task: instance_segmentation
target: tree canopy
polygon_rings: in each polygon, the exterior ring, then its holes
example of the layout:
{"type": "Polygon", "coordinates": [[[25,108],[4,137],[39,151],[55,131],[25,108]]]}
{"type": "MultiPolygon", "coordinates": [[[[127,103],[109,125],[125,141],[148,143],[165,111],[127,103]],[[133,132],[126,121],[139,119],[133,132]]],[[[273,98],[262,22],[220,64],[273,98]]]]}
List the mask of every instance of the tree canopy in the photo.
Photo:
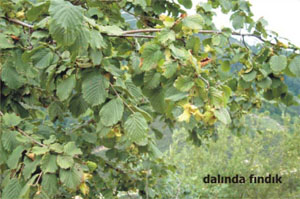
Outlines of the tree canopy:
{"type": "Polygon", "coordinates": [[[244,127],[240,123],[241,116],[260,106],[265,100],[294,106],[299,100],[290,93],[284,81],[285,76],[300,77],[300,61],[299,48],[288,41],[283,41],[277,33],[265,30],[266,22],[262,17],[257,22],[253,18],[250,2],[242,0],[210,0],[197,6],[195,14],[187,14],[186,10],[192,7],[192,0],[180,0],[176,2],[167,0],[0,0],[0,32],[1,114],[0,171],[0,195],[2,199],[23,198],[70,198],[79,194],[84,198],[96,198],[100,196],[107,198],[116,198],[120,192],[137,191],[140,196],[147,198],[162,198],[162,193],[168,193],[168,173],[175,171],[176,167],[165,163],[155,142],[163,136],[163,130],[153,127],[153,121],[162,121],[170,128],[184,127],[189,133],[188,139],[198,146],[202,140],[217,135],[216,126],[222,122],[235,134],[242,132],[244,127]],[[232,28],[216,29],[212,19],[219,8],[222,12],[231,16],[232,28]],[[136,20],[135,29],[123,18],[124,13],[134,16],[136,20]],[[251,46],[245,41],[245,37],[254,37],[258,42],[255,46],[251,46]]]}

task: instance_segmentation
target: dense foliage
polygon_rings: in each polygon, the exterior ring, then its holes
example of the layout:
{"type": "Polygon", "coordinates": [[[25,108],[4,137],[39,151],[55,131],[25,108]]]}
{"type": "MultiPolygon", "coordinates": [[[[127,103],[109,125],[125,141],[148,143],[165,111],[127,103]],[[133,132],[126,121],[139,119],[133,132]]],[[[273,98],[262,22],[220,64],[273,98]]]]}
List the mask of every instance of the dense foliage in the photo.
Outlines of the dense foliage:
{"type": "Polygon", "coordinates": [[[300,63],[299,48],[290,43],[283,43],[276,33],[270,33],[264,29],[266,22],[262,19],[254,22],[249,2],[242,0],[209,0],[197,7],[196,14],[188,15],[181,7],[192,8],[192,0],[181,0],[177,3],[165,0],[0,0],[0,51],[1,90],[0,179],[1,187],[0,195],[2,199],[23,198],[70,198],[77,195],[87,198],[115,198],[122,193],[133,192],[145,198],[154,198],[173,197],[168,175],[175,170],[174,165],[165,162],[161,153],[155,144],[157,139],[162,137],[164,133],[152,125],[154,121],[161,120],[168,128],[183,127],[188,131],[188,139],[198,146],[206,138],[218,136],[217,125],[223,122],[235,135],[246,130],[240,118],[254,108],[260,107],[262,101],[267,100],[288,105],[297,105],[297,99],[289,92],[283,76],[300,77],[300,63]],[[217,31],[212,20],[217,8],[230,15],[234,30],[227,28],[217,31]],[[122,18],[122,11],[135,16],[137,30],[130,30],[131,26],[122,18]],[[254,37],[260,41],[253,51],[245,41],[245,37],[254,37]],[[241,43],[230,43],[232,35],[242,37],[241,43]],[[230,70],[234,64],[240,64],[238,70],[230,70]]]}

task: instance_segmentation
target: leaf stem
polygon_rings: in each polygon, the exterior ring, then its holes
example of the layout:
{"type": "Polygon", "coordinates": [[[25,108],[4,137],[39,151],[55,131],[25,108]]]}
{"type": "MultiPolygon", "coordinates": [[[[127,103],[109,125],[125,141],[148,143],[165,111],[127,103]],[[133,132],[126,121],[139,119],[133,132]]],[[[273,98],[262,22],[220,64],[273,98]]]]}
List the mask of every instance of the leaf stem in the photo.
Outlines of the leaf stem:
{"type": "Polygon", "coordinates": [[[112,84],[113,83],[109,83],[115,94],[121,99],[122,99],[122,101],[129,110],[133,113],[135,113],[131,108],[125,101],[126,100],[123,100],[116,90],[112,84]]]}

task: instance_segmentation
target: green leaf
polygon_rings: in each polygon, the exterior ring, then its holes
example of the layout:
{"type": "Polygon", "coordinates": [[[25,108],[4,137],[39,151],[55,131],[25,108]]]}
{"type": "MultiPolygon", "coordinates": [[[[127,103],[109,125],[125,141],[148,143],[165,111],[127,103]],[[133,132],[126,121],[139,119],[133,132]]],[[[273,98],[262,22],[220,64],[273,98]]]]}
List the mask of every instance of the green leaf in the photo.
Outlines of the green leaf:
{"type": "Polygon", "coordinates": [[[105,77],[98,73],[89,73],[84,79],[82,85],[82,89],[83,97],[87,102],[93,106],[102,104],[105,100],[107,98],[108,94],[106,90],[109,86],[109,82],[108,81],[105,77]]]}
{"type": "Polygon", "coordinates": [[[60,168],[66,169],[71,168],[74,164],[74,162],[73,157],[66,155],[58,155],[57,158],[57,163],[60,168]]]}
{"type": "Polygon", "coordinates": [[[82,151],[76,146],[75,142],[68,142],[64,147],[64,152],[66,155],[73,156],[78,155],[82,155],[82,151]]]}
{"type": "Polygon", "coordinates": [[[194,14],[196,15],[191,15],[184,18],[183,21],[183,25],[191,29],[195,29],[199,30],[202,29],[202,26],[204,22],[203,18],[198,14],[194,14]]]}
{"type": "Polygon", "coordinates": [[[165,101],[165,91],[159,87],[158,88],[151,90],[147,90],[147,96],[150,101],[151,104],[154,110],[160,113],[165,113],[166,104],[165,101]]]}
{"type": "Polygon", "coordinates": [[[160,82],[161,74],[156,72],[155,70],[150,70],[145,73],[144,78],[145,87],[149,89],[153,89],[159,86],[160,82]]]}
{"type": "Polygon", "coordinates": [[[179,59],[183,59],[184,61],[187,57],[187,54],[185,50],[183,48],[179,48],[175,47],[173,44],[170,46],[171,52],[172,50],[172,54],[175,58],[179,59]]]}
{"type": "Polygon", "coordinates": [[[147,122],[141,113],[134,113],[129,116],[124,125],[125,132],[128,137],[128,139],[135,143],[140,145],[144,145],[145,144],[145,140],[147,140],[148,130],[148,126],[147,122]]]}
{"type": "Polygon", "coordinates": [[[270,88],[271,84],[272,86],[272,81],[270,77],[267,77],[262,80],[258,82],[257,83],[258,86],[264,89],[270,88]]]}
{"type": "Polygon", "coordinates": [[[7,185],[4,187],[2,195],[2,199],[18,199],[21,191],[22,187],[17,178],[12,178],[14,179],[10,179],[7,185]]]}
{"type": "Polygon", "coordinates": [[[123,32],[123,30],[119,27],[115,25],[111,25],[113,26],[100,26],[101,32],[104,32],[108,34],[115,35],[121,35],[123,32]]]}
{"type": "Polygon", "coordinates": [[[62,103],[57,101],[52,102],[49,106],[48,109],[49,116],[52,121],[56,120],[58,118],[62,118],[64,113],[63,109],[64,107],[62,103]]]}
{"type": "Polygon", "coordinates": [[[132,106],[131,108],[133,111],[141,113],[147,121],[152,122],[153,120],[152,116],[147,112],[141,108],[140,108],[136,106],[132,106]]]}
{"type": "Polygon", "coordinates": [[[108,126],[112,126],[119,122],[123,116],[124,106],[122,99],[118,98],[111,100],[103,106],[100,112],[100,119],[103,125],[108,126]]]}
{"type": "Polygon", "coordinates": [[[214,111],[214,114],[216,118],[222,122],[222,123],[227,124],[231,123],[231,120],[230,115],[226,108],[220,108],[222,109],[218,109],[214,111]]]}
{"type": "Polygon", "coordinates": [[[287,58],[283,55],[278,55],[280,56],[275,55],[271,57],[270,61],[270,65],[273,72],[279,72],[285,69],[287,65],[287,58]]]}
{"type": "Polygon", "coordinates": [[[179,0],[177,1],[187,9],[191,9],[192,7],[192,0],[179,0]]]}
{"type": "Polygon", "coordinates": [[[37,155],[41,155],[46,153],[49,152],[49,148],[45,147],[35,146],[33,147],[31,152],[37,155]]]}
{"type": "Polygon", "coordinates": [[[49,196],[52,196],[58,193],[58,180],[56,176],[56,174],[44,174],[42,180],[42,185],[41,183],[43,190],[45,190],[49,196]]]}
{"type": "Polygon", "coordinates": [[[5,150],[10,152],[11,151],[17,146],[18,142],[16,139],[16,137],[18,134],[18,132],[16,131],[4,131],[1,137],[2,145],[5,150]]]}
{"type": "Polygon", "coordinates": [[[193,79],[191,77],[185,76],[180,76],[175,80],[174,85],[174,87],[180,91],[185,92],[190,90],[194,85],[193,79]]]}
{"type": "Polygon", "coordinates": [[[84,17],[82,11],[83,13],[83,9],[79,6],[75,6],[69,2],[67,2],[63,0],[51,0],[50,9],[49,7],[49,12],[51,16],[53,21],[57,24],[66,29],[73,29],[79,26],[80,26],[83,21],[84,17]]]}
{"type": "Polygon", "coordinates": [[[2,118],[5,125],[9,127],[13,127],[19,125],[22,120],[21,118],[14,113],[5,113],[2,118]]]}
{"type": "Polygon", "coordinates": [[[290,63],[289,66],[289,68],[292,73],[296,75],[296,77],[300,77],[300,56],[298,56],[294,58],[293,59],[290,63]]]}
{"type": "Polygon", "coordinates": [[[56,161],[56,155],[46,154],[45,154],[42,159],[41,164],[41,168],[44,173],[55,173],[57,171],[58,167],[56,161]]]}
{"type": "Polygon", "coordinates": [[[141,58],[142,57],[143,59],[142,70],[147,71],[151,70],[153,68],[157,65],[160,60],[164,58],[164,55],[161,50],[159,45],[153,44],[148,44],[144,47],[141,58]]]}
{"type": "Polygon", "coordinates": [[[97,49],[90,49],[90,56],[92,60],[94,66],[95,65],[100,65],[101,61],[102,61],[103,55],[101,51],[97,49]]]}
{"type": "Polygon", "coordinates": [[[63,101],[67,99],[70,95],[71,94],[73,89],[75,88],[76,82],[75,75],[72,75],[66,79],[62,80],[57,86],[57,88],[56,93],[60,100],[63,101]]]}
{"type": "Polygon", "coordinates": [[[245,17],[238,14],[234,14],[233,16],[232,14],[231,21],[232,19],[232,24],[235,30],[236,29],[240,29],[244,27],[245,19],[245,17]]]}
{"type": "Polygon", "coordinates": [[[81,33],[81,28],[79,27],[83,26],[84,15],[83,14],[83,9],[79,6],[75,6],[70,3],[63,0],[51,0],[51,5],[50,3],[49,12],[51,17],[50,26],[49,24],[50,29],[50,33],[51,33],[54,39],[58,41],[58,43],[68,46],[72,45],[76,40],[76,39],[81,33]]]}
{"type": "Polygon", "coordinates": [[[19,198],[29,198],[30,190],[31,186],[32,186],[39,175],[40,174],[36,174],[34,175],[33,175],[22,188],[19,195],[19,198]]]}
{"type": "Polygon", "coordinates": [[[85,113],[88,108],[88,105],[83,98],[82,95],[76,95],[73,97],[72,98],[69,103],[69,109],[73,116],[76,117],[80,116],[81,114],[85,113]]]}
{"type": "Polygon", "coordinates": [[[17,89],[24,85],[25,80],[22,75],[19,74],[13,66],[13,63],[9,63],[11,62],[4,64],[3,68],[2,69],[1,77],[2,81],[4,81],[7,86],[12,89],[17,89]]]}
{"type": "Polygon", "coordinates": [[[257,72],[253,70],[251,72],[243,75],[242,77],[246,82],[250,82],[254,80],[256,77],[257,72]]]}
{"type": "Polygon", "coordinates": [[[5,36],[5,34],[0,33],[0,49],[5,49],[12,48],[16,47],[13,45],[13,41],[9,39],[5,36]]]}
{"type": "Polygon", "coordinates": [[[96,49],[106,48],[107,46],[107,45],[103,39],[102,35],[100,34],[101,33],[95,30],[92,30],[91,33],[91,39],[90,44],[91,48],[95,50],[96,49]]]}
{"type": "Polygon", "coordinates": [[[221,65],[221,69],[225,72],[229,72],[231,68],[230,66],[230,62],[228,61],[223,61],[221,65]]]}
{"type": "Polygon", "coordinates": [[[162,75],[167,78],[171,78],[176,72],[178,67],[178,63],[176,62],[170,62],[172,63],[168,63],[164,65],[164,71],[162,75]]]}
{"type": "Polygon", "coordinates": [[[26,12],[26,16],[29,21],[34,21],[40,16],[43,14],[48,12],[49,5],[49,1],[45,1],[47,2],[42,2],[35,4],[26,12]]]}
{"type": "Polygon", "coordinates": [[[18,146],[18,147],[14,149],[12,153],[9,157],[7,161],[7,164],[10,169],[14,169],[17,168],[18,163],[20,158],[21,158],[22,154],[23,151],[25,150],[23,146],[21,145],[18,146]]]}
{"type": "Polygon", "coordinates": [[[137,0],[133,1],[134,6],[135,5],[140,5],[144,10],[146,8],[147,4],[146,0],[137,0]]]}
{"type": "Polygon", "coordinates": [[[173,94],[166,97],[165,100],[168,100],[176,102],[177,101],[184,99],[188,97],[189,93],[185,92],[177,92],[173,94]]]}
{"type": "Polygon", "coordinates": [[[69,188],[74,190],[80,185],[82,176],[83,175],[82,170],[78,167],[80,166],[75,165],[74,167],[69,170],[61,169],[60,170],[59,177],[60,175],[60,180],[63,184],[64,185],[69,188]]]}
{"type": "Polygon", "coordinates": [[[35,51],[35,52],[31,58],[34,65],[36,67],[40,69],[48,68],[47,67],[51,64],[54,57],[54,55],[50,49],[46,48],[42,48],[35,51]]]}
{"type": "Polygon", "coordinates": [[[143,95],[141,89],[134,84],[134,83],[130,81],[126,81],[128,82],[125,82],[125,84],[129,92],[129,93],[134,101],[138,101],[142,99],[143,97],[143,95]]]}
{"type": "Polygon", "coordinates": [[[175,32],[173,30],[169,30],[165,29],[161,31],[157,38],[158,38],[158,41],[164,44],[167,42],[170,42],[175,41],[175,32]]]}
{"type": "Polygon", "coordinates": [[[23,173],[25,180],[28,180],[31,176],[32,174],[36,169],[40,162],[41,158],[37,158],[33,161],[27,158],[26,159],[24,162],[24,166],[23,173]]]}
{"type": "Polygon", "coordinates": [[[50,150],[51,150],[57,153],[63,153],[63,146],[62,145],[58,143],[55,143],[50,145],[50,150]]]}

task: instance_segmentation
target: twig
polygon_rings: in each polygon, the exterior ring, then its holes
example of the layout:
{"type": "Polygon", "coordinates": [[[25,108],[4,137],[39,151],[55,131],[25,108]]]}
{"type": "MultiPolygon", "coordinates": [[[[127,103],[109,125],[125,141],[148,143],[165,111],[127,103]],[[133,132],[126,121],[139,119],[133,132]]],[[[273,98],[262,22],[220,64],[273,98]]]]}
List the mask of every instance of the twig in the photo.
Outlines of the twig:
{"type": "Polygon", "coordinates": [[[155,38],[155,36],[149,35],[142,35],[130,34],[126,34],[116,35],[110,34],[107,36],[114,37],[128,37],[143,38],[155,38]]]}
{"type": "MultiPolygon", "coordinates": [[[[33,138],[25,132],[19,128],[17,127],[16,126],[17,131],[23,135],[24,136],[28,138],[33,142],[37,144],[42,147],[47,147],[47,146],[39,142],[33,138]]],[[[0,111],[0,115],[1,117],[5,115],[1,112],[3,111],[0,111]]]]}
{"type": "Polygon", "coordinates": [[[245,36],[242,36],[242,40],[244,45],[249,52],[249,49],[245,41],[245,36]]]}
{"type": "Polygon", "coordinates": [[[113,85],[111,84],[113,83],[109,83],[115,94],[121,99],[122,99],[122,101],[125,105],[126,106],[127,106],[129,110],[133,113],[135,113],[131,108],[121,97],[115,89],[113,85]]]}
{"type": "Polygon", "coordinates": [[[33,142],[37,144],[42,147],[47,147],[47,146],[39,142],[33,138],[25,132],[19,128],[17,126],[17,131],[20,133],[24,136],[28,138],[33,142]]]}
{"type": "Polygon", "coordinates": [[[44,172],[40,172],[37,180],[38,181],[34,182],[36,183],[31,186],[36,186],[40,180],[43,173],[44,172]]]}
{"type": "Polygon", "coordinates": [[[199,78],[204,81],[204,82],[207,86],[207,89],[211,88],[210,87],[210,85],[208,81],[200,75],[198,75],[199,78]]]}
{"type": "MultiPolygon", "coordinates": [[[[133,30],[125,31],[120,35],[116,35],[112,34],[107,36],[116,37],[127,37],[146,38],[153,38],[156,36],[148,35],[136,35],[133,33],[144,33],[159,32],[163,30],[161,29],[136,29],[138,30],[133,30]]],[[[236,36],[249,37],[254,37],[261,41],[265,43],[268,43],[272,45],[276,45],[276,44],[264,39],[260,36],[252,33],[244,33],[232,32],[231,34],[236,36]]],[[[34,28],[34,26],[26,23],[19,20],[5,17],[1,17],[3,18],[10,22],[20,25],[27,28],[32,29],[34,28]]],[[[224,31],[212,30],[201,30],[197,32],[200,34],[222,34],[223,32],[224,31]]],[[[297,49],[294,47],[288,47],[288,49],[297,49]]],[[[113,0],[107,0],[108,3],[108,1],[117,2],[117,0],[111,1],[113,0]]]]}
{"type": "Polygon", "coordinates": [[[20,25],[24,27],[26,27],[30,29],[33,29],[34,27],[35,26],[26,23],[19,20],[5,17],[1,17],[3,18],[10,22],[20,25]]]}

